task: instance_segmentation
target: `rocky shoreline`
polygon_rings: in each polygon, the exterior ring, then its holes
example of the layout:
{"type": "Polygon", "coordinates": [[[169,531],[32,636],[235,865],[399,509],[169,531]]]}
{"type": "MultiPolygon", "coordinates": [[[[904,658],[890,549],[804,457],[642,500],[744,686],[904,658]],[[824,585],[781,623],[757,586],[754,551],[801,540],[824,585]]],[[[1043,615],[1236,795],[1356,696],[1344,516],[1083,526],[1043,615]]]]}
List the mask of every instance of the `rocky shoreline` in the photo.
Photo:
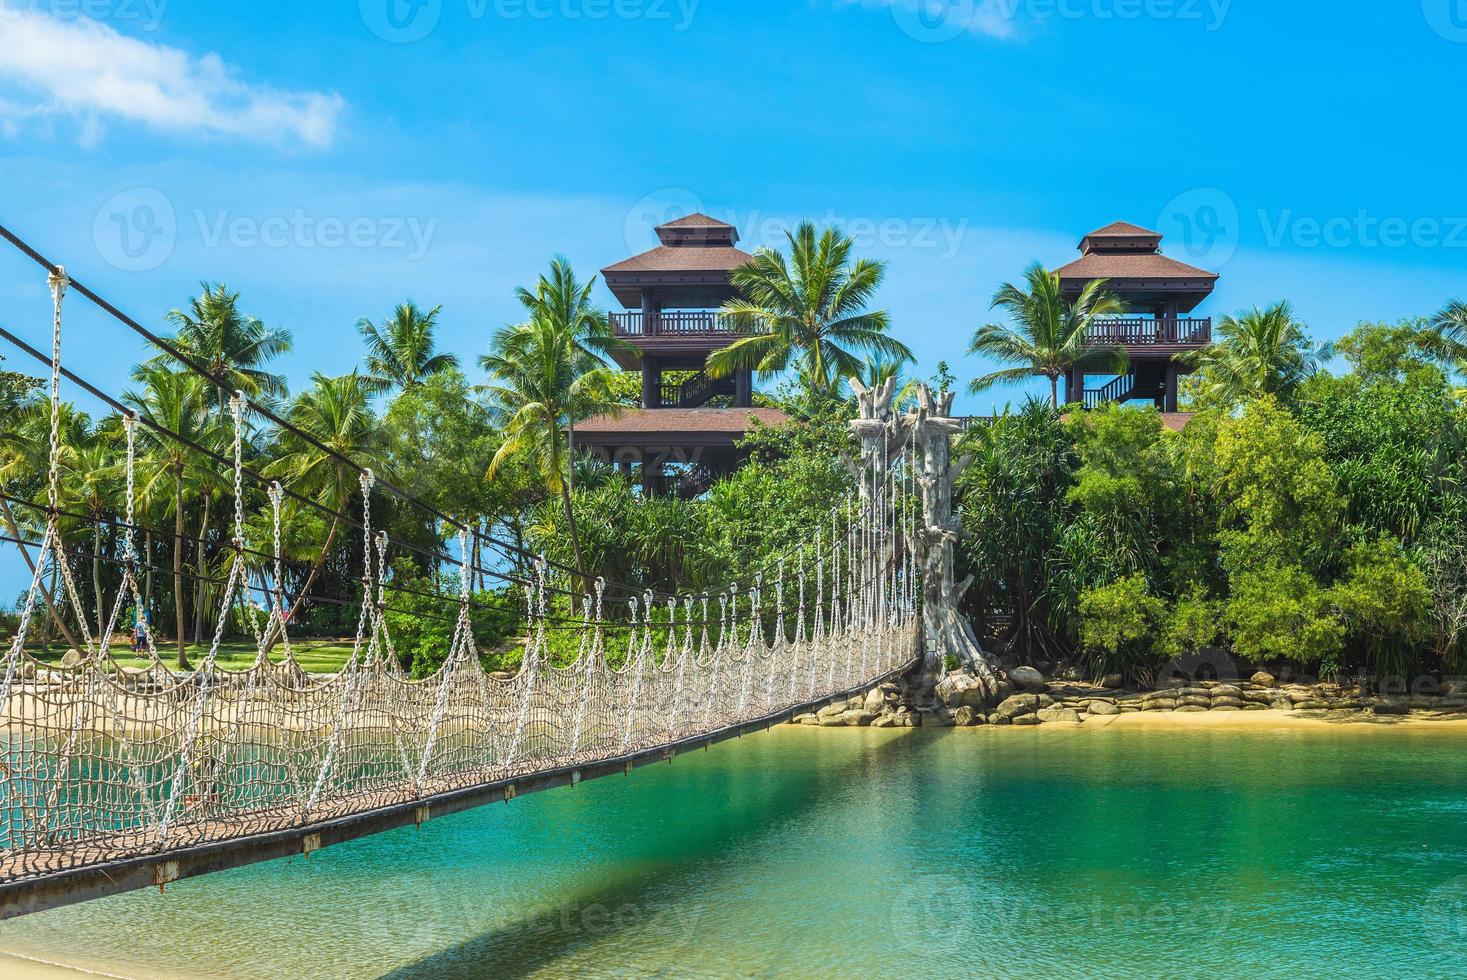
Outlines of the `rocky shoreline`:
{"type": "Polygon", "coordinates": [[[1272,675],[1260,671],[1245,681],[1205,681],[1145,691],[1126,689],[1119,678],[1106,678],[1106,683],[1048,682],[1033,668],[1016,668],[1006,674],[1004,695],[995,707],[987,707],[977,681],[963,672],[950,672],[935,683],[918,681],[888,682],[862,696],[840,700],[792,719],[791,724],[825,727],[943,727],[1080,725],[1090,720],[1142,713],[1190,714],[1273,711],[1296,717],[1341,722],[1369,722],[1385,717],[1412,717],[1427,720],[1467,720],[1467,685],[1448,683],[1435,695],[1363,695],[1356,689],[1328,683],[1278,683],[1272,675]]]}

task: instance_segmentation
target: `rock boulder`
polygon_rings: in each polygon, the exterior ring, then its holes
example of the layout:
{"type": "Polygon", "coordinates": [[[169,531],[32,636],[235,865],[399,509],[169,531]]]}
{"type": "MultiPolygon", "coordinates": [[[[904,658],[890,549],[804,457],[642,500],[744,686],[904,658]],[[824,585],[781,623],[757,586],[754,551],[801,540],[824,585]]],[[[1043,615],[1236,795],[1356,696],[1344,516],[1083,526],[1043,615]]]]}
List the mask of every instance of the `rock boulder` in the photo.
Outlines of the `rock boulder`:
{"type": "Polygon", "coordinates": [[[950,708],[965,706],[977,708],[984,707],[986,699],[982,685],[975,676],[962,672],[952,672],[943,677],[936,686],[935,695],[941,703],[950,708]]]}
{"type": "Polygon", "coordinates": [[[1047,723],[1070,724],[1081,725],[1081,717],[1077,712],[1069,708],[1057,706],[1052,706],[1037,710],[1035,716],[1042,722],[1047,723]]]}
{"type": "Polygon", "coordinates": [[[1020,691],[1033,692],[1042,692],[1048,685],[1043,674],[1033,667],[1021,666],[1008,671],[1008,678],[1020,691]]]}
{"type": "Polygon", "coordinates": [[[1017,694],[1008,698],[998,705],[994,713],[1000,717],[1012,719],[1032,714],[1040,709],[1050,707],[1054,703],[1052,698],[1044,694],[1017,694]]]}

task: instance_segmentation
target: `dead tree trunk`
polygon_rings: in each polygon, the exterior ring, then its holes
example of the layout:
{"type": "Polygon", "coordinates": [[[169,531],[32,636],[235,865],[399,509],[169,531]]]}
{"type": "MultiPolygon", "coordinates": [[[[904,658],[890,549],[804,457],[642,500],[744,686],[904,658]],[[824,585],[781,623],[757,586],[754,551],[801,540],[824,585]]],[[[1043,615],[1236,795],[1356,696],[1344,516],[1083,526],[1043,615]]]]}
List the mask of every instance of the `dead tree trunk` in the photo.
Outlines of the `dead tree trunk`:
{"type": "Polygon", "coordinates": [[[955,582],[954,547],[964,532],[952,506],[954,484],[971,460],[966,458],[954,463],[951,457],[952,438],[961,431],[960,423],[951,417],[953,392],[933,392],[924,384],[917,385],[918,407],[900,421],[914,441],[922,462],[920,480],[923,502],[922,528],[918,533],[917,551],[921,554],[924,640],[927,670],[940,675],[945,659],[951,657],[972,674],[991,703],[1000,692],[1000,676],[996,664],[982,648],[969,624],[959,613],[960,600],[971,583],[971,577],[960,583],[955,582]]]}

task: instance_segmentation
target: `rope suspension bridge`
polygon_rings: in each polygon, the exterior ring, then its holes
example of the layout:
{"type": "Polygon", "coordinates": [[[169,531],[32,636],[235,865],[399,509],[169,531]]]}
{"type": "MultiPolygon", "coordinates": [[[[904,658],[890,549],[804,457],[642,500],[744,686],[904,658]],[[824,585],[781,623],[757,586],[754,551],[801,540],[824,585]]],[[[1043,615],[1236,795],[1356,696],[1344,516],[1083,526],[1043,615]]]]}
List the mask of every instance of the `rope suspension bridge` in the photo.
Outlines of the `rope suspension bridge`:
{"type": "MultiPolygon", "coordinates": [[[[292,853],[296,854],[542,789],[629,770],[774,724],[839,697],[855,695],[912,668],[921,658],[924,608],[939,577],[925,583],[943,549],[925,547],[933,495],[947,474],[950,398],[900,419],[891,414],[891,384],[861,393],[859,489],[803,541],[749,581],[698,594],[669,595],[583,577],[538,555],[520,563],[523,575],[476,563],[469,528],[358,467],[361,519],[328,511],[359,530],[363,586],[350,656],[335,674],[310,674],[299,665],[289,635],[280,513],[287,498],[322,506],[245,466],[243,447],[252,416],[290,430],[290,422],[237,392],[226,392],[231,452],[204,451],[232,476],[232,538],[209,649],[192,672],[167,669],[147,629],[147,667],[122,666],[112,640],[127,607],[144,603],[135,533],[140,417],[62,366],[63,306],[73,289],[220,388],[215,378],[0,227],[0,234],[46,268],[53,303],[49,357],[1,328],[0,335],[50,367],[45,523],[25,545],[38,553],[0,678],[0,919],[292,853]],[[101,630],[89,627],[60,523],[61,383],[64,377],[123,412],[125,496],[119,584],[101,630]],[[385,491],[429,510],[458,536],[458,555],[432,554],[459,569],[458,611],[443,665],[429,678],[409,678],[400,665],[386,615],[394,541],[373,527],[372,505],[385,491]],[[513,582],[524,592],[524,662],[514,674],[486,672],[472,636],[470,583],[477,572],[513,582]],[[78,653],[59,666],[37,660],[27,646],[51,597],[43,585],[50,573],[79,638],[78,653]],[[258,653],[248,670],[221,668],[220,647],[229,621],[243,624],[258,653]],[[268,524],[247,524],[247,483],[266,491],[268,524]],[[551,631],[570,630],[577,653],[567,664],[551,655],[551,631]],[[270,540],[251,540],[250,527],[270,527],[270,540]]],[[[517,547],[491,538],[487,542],[508,557],[517,547]]]]}

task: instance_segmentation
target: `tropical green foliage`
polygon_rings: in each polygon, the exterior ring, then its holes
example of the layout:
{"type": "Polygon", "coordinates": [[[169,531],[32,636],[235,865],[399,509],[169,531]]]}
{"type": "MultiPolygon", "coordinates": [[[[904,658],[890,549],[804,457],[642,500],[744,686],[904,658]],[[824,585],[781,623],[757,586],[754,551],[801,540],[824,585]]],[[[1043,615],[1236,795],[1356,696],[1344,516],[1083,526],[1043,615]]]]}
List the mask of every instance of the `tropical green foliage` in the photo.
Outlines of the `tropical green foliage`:
{"type": "Polygon", "coordinates": [[[1366,384],[1380,380],[1428,383],[1434,380],[1445,381],[1446,373],[1439,360],[1440,341],[1428,327],[1428,320],[1416,319],[1393,324],[1379,323],[1363,323],[1334,344],[1332,349],[1349,363],[1356,381],[1366,384]]]}
{"type": "Polygon", "coordinates": [[[738,370],[754,370],[765,379],[792,369],[811,391],[823,394],[835,393],[841,379],[865,374],[861,353],[903,362],[913,357],[906,346],[888,335],[889,319],[887,312],[867,309],[884,277],[884,264],[868,259],[852,259],[854,240],[831,226],[820,233],[808,221],[787,234],[790,256],[765,246],[758,249],[753,260],[732,272],[731,281],[740,295],[726,304],[723,311],[738,328],[750,335],[709,356],[706,369],[714,377],[728,377],[738,370]]]}
{"type": "Polygon", "coordinates": [[[1242,657],[1255,661],[1286,660],[1321,663],[1327,667],[1337,667],[1345,636],[1344,626],[1331,606],[1327,589],[1303,567],[1296,563],[1276,559],[1252,564],[1231,573],[1229,580],[1230,594],[1225,604],[1224,616],[1232,646],[1242,657]]]}
{"type": "Polygon", "coordinates": [[[1314,346],[1281,306],[1234,322],[1221,341],[1234,346],[1200,359],[1197,390],[1215,393],[1214,408],[1194,416],[1182,432],[1170,431],[1153,408],[1110,406],[1068,417],[1034,404],[968,436],[962,448],[975,457],[960,486],[965,531],[962,574],[974,575],[969,608],[1013,659],[1050,664],[1074,657],[1097,674],[1116,669],[1142,675],[1221,645],[1238,659],[1339,675],[1362,671],[1377,677],[1458,669],[1467,625],[1467,495],[1461,448],[1467,425],[1462,398],[1445,380],[1459,365],[1444,358],[1436,326],[1414,322],[1391,328],[1365,324],[1341,343],[1353,372],[1339,376],[1312,371],[1314,346]],[[1287,341],[1248,366],[1264,345],[1239,339],[1265,334],[1287,341]]]}
{"type": "MultiPolygon", "coordinates": [[[[695,501],[641,497],[629,482],[604,467],[593,484],[583,485],[574,498],[587,565],[609,578],[635,587],[669,592],[698,591],[732,580],[748,580],[782,556],[793,569],[800,554],[789,550],[794,543],[812,538],[812,529],[828,525],[830,510],[848,500],[856,487],[847,464],[854,454],[847,422],[856,408],[852,403],[818,398],[788,405],[794,414],[792,422],[773,428],[756,427],[744,441],[752,462],[730,477],[717,482],[705,496],[695,501]]],[[[538,509],[529,530],[531,545],[562,564],[570,564],[569,541],[563,509],[548,502],[538,509]]]]}
{"type": "Polygon", "coordinates": [[[379,327],[365,317],[358,321],[357,329],[368,350],[365,362],[368,383],[375,390],[382,391],[414,388],[436,374],[458,366],[456,355],[436,352],[435,334],[441,305],[425,312],[410,301],[396,306],[392,316],[379,327]]]}
{"type": "Polygon", "coordinates": [[[1080,641],[1082,649],[1091,655],[1091,663],[1098,672],[1104,673],[1136,666],[1155,645],[1155,639],[1166,612],[1165,603],[1149,593],[1146,577],[1138,572],[1105,585],[1084,591],[1079,600],[1080,641]]]}
{"type": "MultiPolygon", "coordinates": [[[[1285,304],[1223,320],[1217,345],[1196,360],[1191,390],[1201,411],[1179,432],[1155,409],[1116,405],[1066,414],[1051,397],[969,429],[959,448],[972,459],[958,486],[967,610],[981,634],[1012,659],[1143,677],[1219,645],[1240,660],[1335,674],[1460,670],[1467,637],[1467,403],[1455,387],[1467,346],[1467,309],[1454,302],[1429,319],[1359,326],[1338,344],[1346,370],[1335,376],[1285,304]]],[[[849,239],[804,227],[791,236],[789,257],[768,250],[739,274],[748,300],[731,308],[756,334],[717,356],[723,368],[789,372],[792,384],[759,400],[786,409],[792,421],[748,434],[749,464],[693,500],[647,497],[625,476],[571,451],[575,427],[589,417],[636,401],[626,377],[608,366],[618,344],[590,289],[562,259],[518,295],[526,316],[490,337],[479,388],[433,343],[437,312],[404,304],[383,324],[362,323],[366,372],[315,376],[293,398],[275,367],[291,338],[241,313],[238,295],[213,285],[173,316],[175,343],[219,379],[275,406],[305,437],[245,419],[243,461],[320,506],[287,499],[281,513],[282,581],[293,633],[336,637],[354,632],[363,579],[361,466],[425,502],[426,509],[380,491],[372,496],[371,524],[391,541],[385,608],[404,666],[423,677],[439,666],[458,610],[457,522],[468,525],[475,639],[491,669],[513,667],[524,648],[524,588],[539,551],[552,560],[552,586],[579,595],[600,575],[617,583],[605,616],[624,621],[637,591],[695,592],[801,562],[800,546],[855,494],[844,379],[900,377],[907,351],[888,336],[886,314],[869,312],[881,267],[852,257],[849,239]]],[[[176,642],[180,665],[213,634],[222,574],[233,553],[233,486],[226,463],[233,435],[226,393],[150,352],[124,401],[140,416],[136,494],[139,585],[158,631],[176,642]]],[[[81,560],[72,562],[84,621],[97,630],[120,584],[123,425],[116,415],[91,416],[67,404],[60,411],[60,533],[81,560]]],[[[1050,274],[1034,268],[1024,289],[1008,286],[997,297],[1014,324],[980,330],[985,354],[1015,354],[1011,377],[1058,376],[1081,362],[1086,326],[1111,308],[1100,290],[1065,305],[1050,274]]],[[[7,536],[35,541],[44,523],[49,412],[37,381],[0,371],[0,516],[7,536]]],[[[42,577],[42,636],[77,646],[77,627],[54,570],[42,577]]],[[[559,663],[574,656],[579,599],[555,592],[547,644],[559,663]]],[[[273,547],[269,500],[252,479],[244,485],[247,547],[273,547]]],[[[255,600],[276,585],[259,562],[250,582],[255,600]]],[[[950,390],[955,377],[942,363],[934,380],[950,390]]],[[[223,627],[240,633],[237,613],[223,627]]]]}
{"type": "Polygon", "coordinates": [[[1006,310],[1013,325],[987,324],[977,329],[969,345],[969,353],[1016,365],[983,375],[970,383],[970,391],[980,392],[999,384],[1018,382],[1037,375],[1050,380],[1052,406],[1059,406],[1058,382],[1074,367],[1093,373],[1117,374],[1125,370],[1127,358],[1123,348],[1090,343],[1089,333],[1099,320],[1125,312],[1123,303],[1105,289],[1105,280],[1090,281],[1072,302],[1061,296],[1059,276],[1036,262],[1025,271],[1026,288],[1006,282],[993,297],[991,308],[1006,310]]]}
{"type": "MultiPolygon", "coordinates": [[[[177,332],[172,339],[175,347],[215,378],[248,395],[274,399],[287,394],[284,377],[265,370],[269,362],[289,351],[294,341],[289,330],[268,327],[257,318],[240,312],[238,293],[221,284],[202,283],[202,293],[190,302],[188,310],[172,310],[167,317],[177,332]]],[[[155,364],[177,366],[165,353],[155,360],[155,364]]],[[[218,404],[223,407],[229,396],[220,390],[218,404]]]]}
{"type": "MultiPolygon", "coordinates": [[[[451,594],[457,591],[457,578],[449,575],[437,581],[415,578],[408,574],[399,583],[413,589],[394,598],[393,608],[385,614],[388,632],[394,639],[394,648],[399,660],[413,677],[421,679],[432,675],[441,668],[452,645],[459,605],[453,599],[426,594],[439,589],[451,594]]],[[[517,631],[522,621],[522,611],[514,594],[497,591],[473,594],[470,618],[471,630],[484,667],[490,671],[512,669],[518,666],[520,656],[507,642],[517,631]]]]}
{"type": "Polygon", "coordinates": [[[494,335],[490,353],[480,358],[480,365],[491,377],[487,389],[504,435],[485,475],[492,480],[507,461],[515,458],[528,459],[549,492],[560,498],[576,570],[585,578],[587,569],[572,501],[574,482],[571,450],[576,422],[592,415],[619,409],[610,385],[613,374],[605,358],[621,343],[611,333],[607,316],[590,302],[594,281],[581,285],[566,260],[557,258],[533,290],[521,289],[517,295],[531,317],[522,324],[501,329],[494,335]]]}
{"type": "Polygon", "coordinates": [[[1288,400],[1302,382],[1312,374],[1329,354],[1328,348],[1316,348],[1309,340],[1304,325],[1297,320],[1289,303],[1281,302],[1266,309],[1255,308],[1240,314],[1222,316],[1216,327],[1216,342],[1211,346],[1182,358],[1190,367],[1202,370],[1191,390],[1199,407],[1233,407],[1249,400],[1267,396],[1288,400]]]}

